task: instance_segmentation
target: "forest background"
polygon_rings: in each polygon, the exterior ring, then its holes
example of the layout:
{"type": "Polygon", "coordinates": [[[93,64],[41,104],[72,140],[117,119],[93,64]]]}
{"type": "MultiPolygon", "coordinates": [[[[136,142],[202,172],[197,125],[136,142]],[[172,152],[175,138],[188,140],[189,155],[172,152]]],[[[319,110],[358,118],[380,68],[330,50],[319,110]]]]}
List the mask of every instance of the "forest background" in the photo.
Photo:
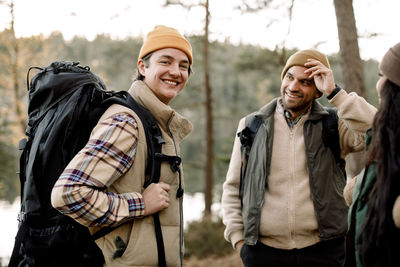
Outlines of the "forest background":
{"type": "MultiPolygon", "coordinates": [[[[128,90],[135,74],[137,57],[142,43],[142,38],[128,38],[124,40],[114,40],[107,36],[99,35],[92,42],[80,36],[66,42],[61,33],[56,32],[47,37],[39,36],[18,39],[19,55],[17,72],[13,73],[10,51],[8,44],[11,37],[8,30],[0,32],[0,168],[0,198],[13,201],[19,193],[19,181],[16,174],[18,153],[17,144],[24,135],[27,117],[27,70],[32,66],[44,67],[56,60],[75,61],[84,66],[90,66],[92,71],[103,78],[109,90],[128,90]],[[13,81],[16,77],[18,91],[16,93],[13,81]],[[20,114],[25,115],[21,119],[20,114]]],[[[215,154],[214,169],[217,202],[220,195],[220,187],[225,178],[238,121],[243,116],[256,110],[273,98],[280,95],[280,75],[282,68],[279,52],[251,45],[234,45],[217,41],[210,43],[210,56],[212,63],[210,67],[213,98],[213,116],[215,145],[214,150],[215,154]]],[[[170,105],[194,122],[194,130],[190,136],[182,145],[182,153],[184,160],[185,182],[186,193],[204,191],[205,135],[205,99],[201,50],[203,45],[202,36],[188,36],[193,48],[195,61],[194,72],[184,90],[170,105]]],[[[367,98],[372,104],[377,105],[375,86],[378,75],[378,61],[371,59],[363,62],[366,80],[367,98]]],[[[337,54],[328,55],[337,83],[342,84],[341,65],[337,54]]],[[[287,54],[291,55],[294,51],[288,50],[287,54]]],[[[319,102],[327,104],[324,98],[319,102]]],[[[32,70],[30,78],[36,73],[32,70]]]]}
{"type": "MultiPolygon", "coordinates": [[[[194,131],[182,145],[182,152],[185,177],[185,193],[205,192],[206,208],[220,201],[222,186],[228,166],[238,121],[243,116],[258,109],[273,98],[280,95],[280,74],[287,57],[297,50],[297,47],[286,47],[284,40],[272,49],[258,45],[231,42],[228,38],[224,40],[208,38],[208,26],[212,21],[209,16],[210,12],[207,0],[200,3],[205,10],[204,25],[204,32],[197,34],[185,34],[192,44],[194,56],[194,72],[183,92],[170,105],[194,123],[194,131]]],[[[17,147],[18,141],[24,136],[27,120],[27,70],[32,66],[44,67],[56,60],[73,61],[89,66],[93,72],[103,78],[109,90],[119,91],[128,89],[134,77],[138,53],[143,40],[141,36],[130,36],[123,38],[116,38],[101,33],[90,39],[83,36],[74,36],[67,40],[59,30],[46,35],[40,34],[27,37],[17,37],[14,26],[16,19],[13,12],[13,1],[0,1],[11,14],[9,22],[0,33],[0,198],[11,203],[19,196],[18,161],[19,153],[17,147]]],[[[378,99],[375,89],[375,84],[378,78],[378,60],[373,58],[361,61],[358,50],[354,52],[362,64],[361,94],[373,105],[378,106],[378,99]]],[[[340,51],[327,54],[329,58],[336,82],[342,86],[346,85],[346,74],[343,53],[344,48],[340,45],[340,51]]],[[[216,215],[217,222],[206,221],[199,225],[193,224],[193,229],[205,229],[204,224],[212,224],[221,240],[223,228],[216,215]]],[[[259,10],[271,8],[272,1],[255,1],[259,10]]],[[[290,0],[285,8],[290,16],[296,1],[290,0]]],[[[179,5],[184,9],[189,7],[175,1],[165,1],[165,5],[179,5]]],[[[376,38],[376,33],[370,32],[364,38],[376,38]]],[[[351,0],[340,0],[334,2],[348,2],[353,12],[351,0]]],[[[205,217],[211,217],[211,210],[205,210],[205,217]]],[[[324,97],[321,104],[329,105],[324,97]]],[[[359,88],[345,88],[357,92],[359,88]]],[[[253,12],[250,8],[247,4],[247,12],[253,12]]],[[[286,31],[290,32],[290,22],[286,31]]],[[[340,34],[339,19],[337,28],[340,34]]],[[[352,40],[357,44],[358,38],[352,40]]]]}

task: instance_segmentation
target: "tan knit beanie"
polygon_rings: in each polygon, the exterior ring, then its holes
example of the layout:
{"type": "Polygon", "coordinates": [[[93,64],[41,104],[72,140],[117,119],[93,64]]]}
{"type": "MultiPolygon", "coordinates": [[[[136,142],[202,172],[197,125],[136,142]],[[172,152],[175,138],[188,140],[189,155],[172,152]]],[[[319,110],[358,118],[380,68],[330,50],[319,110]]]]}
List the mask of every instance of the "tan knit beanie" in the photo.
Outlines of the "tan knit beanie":
{"type": "Polygon", "coordinates": [[[157,25],[153,31],[149,32],[145,38],[138,57],[138,60],[141,59],[148,54],[154,51],[165,48],[174,48],[178,49],[182,51],[187,55],[189,59],[191,64],[193,64],[192,49],[190,44],[176,29],[161,25],[157,25]]]}
{"type": "MultiPolygon", "coordinates": [[[[304,65],[307,61],[307,59],[315,59],[319,61],[324,65],[330,69],[330,65],[328,60],[326,56],[320,52],[315,49],[308,49],[306,50],[302,50],[297,52],[289,57],[283,70],[281,74],[281,80],[283,80],[288,69],[293,66],[303,66],[304,68],[304,65]]],[[[317,89],[319,93],[319,94],[317,98],[322,97],[323,93],[317,89]]]]}
{"type": "Polygon", "coordinates": [[[304,68],[304,65],[307,61],[307,59],[315,59],[319,61],[327,67],[330,68],[330,65],[328,60],[326,56],[320,52],[314,49],[309,49],[307,50],[302,50],[297,52],[291,56],[289,57],[283,70],[281,76],[281,80],[283,80],[288,69],[293,66],[297,65],[298,66],[303,66],[304,68]]]}
{"type": "Polygon", "coordinates": [[[397,85],[400,86],[400,43],[397,43],[396,45],[389,49],[383,57],[380,63],[379,67],[382,73],[391,81],[397,85]]]}

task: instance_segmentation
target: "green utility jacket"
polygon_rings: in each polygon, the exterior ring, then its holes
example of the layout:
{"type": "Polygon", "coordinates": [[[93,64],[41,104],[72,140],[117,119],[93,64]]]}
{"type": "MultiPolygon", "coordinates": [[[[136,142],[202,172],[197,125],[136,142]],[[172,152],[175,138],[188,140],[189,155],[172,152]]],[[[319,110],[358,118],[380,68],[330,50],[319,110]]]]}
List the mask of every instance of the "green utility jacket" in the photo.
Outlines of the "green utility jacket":
{"type": "MultiPolygon", "coordinates": [[[[373,189],[377,181],[376,171],[377,167],[375,162],[372,162],[369,166],[364,169],[358,176],[353,192],[352,203],[349,210],[348,219],[349,228],[347,242],[346,262],[345,267],[350,266],[354,266],[361,267],[365,266],[361,261],[361,256],[359,251],[360,243],[359,238],[364,231],[364,225],[367,219],[369,206],[371,202],[369,196],[373,189]]],[[[395,266],[399,266],[399,256],[397,252],[399,252],[399,240],[400,232],[398,229],[390,233],[392,239],[385,245],[390,246],[392,250],[388,254],[390,259],[390,263],[380,263],[379,266],[395,266]]],[[[372,137],[372,131],[370,128],[366,134],[366,150],[368,150],[372,137]]],[[[390,218],[386,219],[390,221],[390,218]]]]}
{"type": "MultiPolygon", "coordinates": [[[[311,112],[304,125],[304,139],[306,150],[307,166],[309,173],[311,192],[319,228],[319,236],[321,240],[326,240],[343,236],[347,233],[347,223],[345,219],[348,212],[348,208],[343,197],[343,191],[346,181],[345,174],[337,163],[330,149],[324,145],[322,138],[322,116],[329,114],[319,103],[315,101],[312,107],[311,112]]],[[[263,206],[265,190],[268,185],[268,178],[270,171],[271,155],[272,151],[274,127],[274,113],[277,103],[276,99],[257,112],[249,115],[246,120],[251,119],[251,116],[258,116],[263,121],[254,140],[248,161],[246,171],[244,175],[245,182],[243,194],[243,205],[242,212],[244,231],[243,229],[245,243],[249,245],[254,245],[258,241],[261,210],[263,206]]]]}
{"type": "MultiPolygon", "coordinates": [[[[367,171],[365,174],[365,168],[358,176],[358,178],[354,188],[353,195],[353,201],[350,207],[348,216],[349,234],[347,250],[348,251],[347,255],[349,255],[347,261],[346,259],[348,265],[350,261],[357,266],[362,266],[360,259],[360,255],[358,250],[358,246],[356,241],[360,235],[362,230],[363,224],[366,219],[367,214],[368,210],[368,204],[367,200],[370,193],[375,184],[376,180],[375,168],[375,164],[371,164],[367,169],[367,171]]],[[[371,141],[371,130],[368,130],[366,134],[366,151],[371,141]]]]}

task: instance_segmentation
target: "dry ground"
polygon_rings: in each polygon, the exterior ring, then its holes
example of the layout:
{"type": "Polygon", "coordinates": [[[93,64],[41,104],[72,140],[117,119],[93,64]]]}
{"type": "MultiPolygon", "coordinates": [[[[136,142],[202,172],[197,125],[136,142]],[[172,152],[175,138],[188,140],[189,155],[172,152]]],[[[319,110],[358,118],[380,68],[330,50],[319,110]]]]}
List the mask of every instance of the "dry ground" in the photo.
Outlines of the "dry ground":
{"type": "Polygon", "coordinates": [[[234,253],[232,254],[220,257],[212,257],[201,259],[199,259],[192,257],[184,260],[184,267],[243,267],[243,266],[242,262],[238,253],[234,253]]]}

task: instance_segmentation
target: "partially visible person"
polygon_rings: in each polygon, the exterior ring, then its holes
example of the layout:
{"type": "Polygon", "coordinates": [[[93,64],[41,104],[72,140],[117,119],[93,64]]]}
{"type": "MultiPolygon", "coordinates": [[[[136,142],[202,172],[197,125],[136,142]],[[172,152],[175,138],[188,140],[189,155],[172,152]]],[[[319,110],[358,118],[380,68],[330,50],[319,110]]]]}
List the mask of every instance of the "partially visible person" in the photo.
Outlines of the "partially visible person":
{"type": "MultiPolygon", "coordinates": [[[[103,253],[106,266],[163,266],[158,260],[158,251],[152,214],[159,212],[159,216],[164,244],[166,266],[182,266],[183,248],[183,221],[182,217],[183,183],[179,165],[176,172],[167,162],[161,163],[160,182],[144,187],[147,179],[145,172],[148,160],[148,152],[146,138],[143,126],[138,115],[130,109],[120,105],[112,105],[103,115],[94,129],[86,146],[70,162],[54,186],[51,197],[52,205],[60,212],[71,217],[94,232],[108,226],[118,226],[111,232],[95,241],[103,253]]],[[[136,101],[147,109],[156,119],[163,138],[162,153],[168,156],[180,156],[180,142],[192,131],[192,124],[168,105],[183,90],[190,74],[193,61],[191,45],[176,29],[160,25],[148,33],[140,50],[137,65],[137,77],[128,91],[136,101]]]]}
{"type": "Polygon", "coordinates": [[[344,158],[348,153],[364,150],[364,133],[371,125],[376,109],[355,93],[348,93],[335,84],[333,73],[327,57],[315,49],[297,51],[287,61],[281,75],[281,96],[274,99],[259,110],[240,120],[237,132],[244,134],[250,123],[256,117],[262,122],[254,139],[247,162],[247,166],[241,179],[242,166],[241,141],[238,135],[235,139],[229,169],[223,186],[222,207],[223,221],[226,225],[225,238],[239,251],[245,267],[262,266],[292,267],[299,266],[324,266],[340,267],[344,263],[345,253],[345,235],[347,231],[346,219],[348,211],[343,195],[346,178],[342,165],[338,163],[332,150],[325,144],[323,132],[325,123],[330,116],[326,108],[316,100],[323,95],[337,108],[336,126],[333,131],[337,133],[337,143],[335,147],[340,149],[339,157],[344,158]]]}
{"type": "Polygon", "coordinates": [[[346,266],[369,267],[400,267],[400,42],[387,51],[379,65],[381,76],[376,85],[376,89],[380,99],[379,107],[374,119],[372,127],[367,133],[366,143],[367,149],[366,165],[364,170],[347,184],[344,190],[344,195],[347,203],[351,206],[349,212],[348,255],[346,266]]]}

